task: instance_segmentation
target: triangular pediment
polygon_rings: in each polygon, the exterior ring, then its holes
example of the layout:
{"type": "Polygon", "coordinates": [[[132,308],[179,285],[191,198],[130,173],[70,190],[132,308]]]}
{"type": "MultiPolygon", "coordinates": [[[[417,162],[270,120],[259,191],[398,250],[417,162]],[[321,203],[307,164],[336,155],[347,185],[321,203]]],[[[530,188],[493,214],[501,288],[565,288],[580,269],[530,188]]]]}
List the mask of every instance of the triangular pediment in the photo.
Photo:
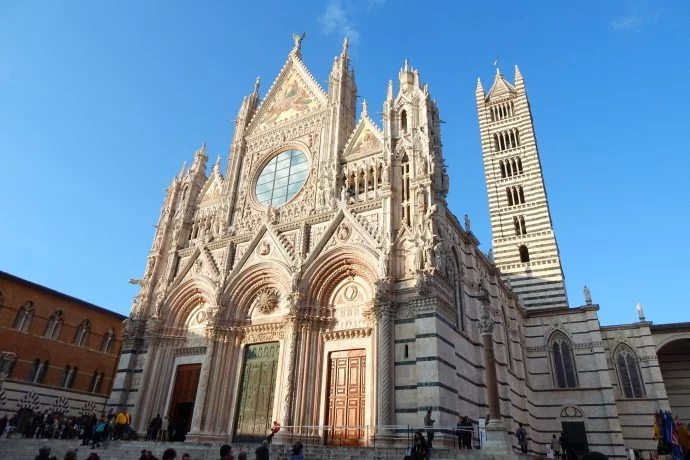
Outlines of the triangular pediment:
{"type": "Polygon", "coordinates": [[[344,158],[358,158],[381,152],[383,151],[383,134],[376,125],[367,115],[363,115],[347,143],[343,155],[344,158]]]}
{"type": "Polygon", "coordinates": [[[168,289],[170,291],[183,282],[199,276],[203,276],[212,279],[217,278],[220,274],[219,268],[209,250],[199,245],[195,249],[182,268],[178,273],[168,289]]]}
{"type": "MultiPolygon", "coordinates": [[[[373,252],[371,248],[378,248],[380,244],[376,237],[372,236],[357,220],[346,208],[341,208],[326,229],[324,233],[312,250],[308,256],[304,265],[308,266],[322,253],[340,246],[348,246],[357,245],[367,249],[373,252]]],[[[374,253],[376,258],[378,258],[378,253],[374,253]]]]}
{"type": "Polygon", "coordinates": [[[234,266],[231,276],[241,271],[250,266],[265,263],[275,263],[283,265],[287,267],[292,267],[295,263],[295,256],[292,249],[282,242],[281,239],[273,229],[269,226],[263,225],[248,246],[242,257],[234,266]]]}
{"type": "Polygon", "coordinates": [[[516,89],[509,83],[508,83],[500,72],[497,72],[494,82],[486,98],[487,101],[494,99],[498,99],[510,96],[516,94],[516,89]]]}
{"type": "Polygon", "coordinates": [[[222,176],[215,167],[211,174],[207,180],[199,195],[200,196],[199,203],[202,204],[209,204],[218,201],[222,195],[223,183],[224,181],[222,176]]]}
{"type": "Polygon", "coordinates": [[[302,117],[315,112],[325,107],[327,102],[327,95],[298,57],[291,54],[269,91],[266,97],[254,116],[248,129],[248,134],[270,128],[302,117]]]}

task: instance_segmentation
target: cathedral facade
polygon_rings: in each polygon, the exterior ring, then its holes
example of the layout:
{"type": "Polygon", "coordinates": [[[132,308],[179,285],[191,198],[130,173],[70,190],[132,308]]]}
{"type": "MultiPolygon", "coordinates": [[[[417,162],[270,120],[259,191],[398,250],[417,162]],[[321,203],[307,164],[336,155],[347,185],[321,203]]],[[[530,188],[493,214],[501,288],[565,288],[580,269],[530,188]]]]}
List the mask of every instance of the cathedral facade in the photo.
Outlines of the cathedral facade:
{"type": "MultiPolygon", "coordinates": [[[[540,454],[553,435],[565,428],[590,449],[623,458],[626,448],[652,449],[652,411],[669,406],[652,325],[646,321],[601,329],[589,294],[583,306],[569,308],[524,83],[517,69],[513,86],[499,72],[488,94],[478,83],[476,91],[492,221],[493,255],[481,252],[467,216],[461,223],[446,206],[449,178],[442,149],[438,106],[417,71],[405,61],[396,84],[389,80],[380,127],[371,117],[366,101],[357,115],[357,89],[346,43],[332,65],[327,88],[322,88],[301,60],[301,37],[296,35],[294,48],[261,102],[258,82],[241,104],[224,175],[219,158],[207,175],[207,152],[202,146],[168,187],[140,290],[124,325],[123,350],[109,406],[130,408],[134,427],[143,432],[156,414],[166,414],[188,441],[261,440],[276,421],[285,432],[356,445],[373,436],[393,443],[406,440],[405,425],[420,426],[426,410],[431,410],[437,426],[454,426],[460,414],[475,420],[487,416],[510,439],[520,422],[527,427],[531,450],[540,454]]],[[[679,330],[665,330],[668,342],[690,336],[681,325],[679,330]]],[[[438,441],[452,443],[452,435],[437,434],[438,441]]]]}

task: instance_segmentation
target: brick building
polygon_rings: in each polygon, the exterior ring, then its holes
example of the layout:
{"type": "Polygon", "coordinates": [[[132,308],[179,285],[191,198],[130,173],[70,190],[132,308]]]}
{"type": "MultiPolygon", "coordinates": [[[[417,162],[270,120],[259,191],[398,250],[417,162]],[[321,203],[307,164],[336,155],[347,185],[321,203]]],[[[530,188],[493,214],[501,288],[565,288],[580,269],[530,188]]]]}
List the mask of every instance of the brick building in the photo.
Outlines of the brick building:
{"type": "Polygon", "coordinates": [[[22,409],[23,415],[34,411],[59,412],[66,416],[75,416],[86,413],[103,411],[107,397],[111,390],[121,345],[120,330],[124,316],[43,286],[0,271],[0,416],[13,414],[22,409]]]}

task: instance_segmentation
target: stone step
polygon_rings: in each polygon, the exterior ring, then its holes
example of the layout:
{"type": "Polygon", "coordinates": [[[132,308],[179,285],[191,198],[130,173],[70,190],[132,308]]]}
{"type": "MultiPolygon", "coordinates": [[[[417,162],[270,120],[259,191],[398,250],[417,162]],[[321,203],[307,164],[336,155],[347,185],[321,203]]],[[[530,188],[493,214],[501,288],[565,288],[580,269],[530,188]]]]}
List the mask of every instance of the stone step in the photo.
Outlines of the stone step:
{"type": "MultiPolygon", "coordinates": [[[[217,460],[219,456],[219,445],[179,443],[161,443],[130,441],[108,441],[104,447],[93,449],[81,445],[80,440],[44,440],[15,438],[9,439],[1,438],[0,443],[0,459],[33,460],[38,453],[38,449],[45,445],[51,447],[51,454],[61,460],[67,451],[76,449],[78,460],[85,460],[91,452],[96,452],[102,460],[137,460],[142,450],[151,450],[156,458],[161,458],[164,449],[171,447],[177,451],[177,460],[181,459],[182,453],[190,453],[192,460],[217,460]]],[[[316,445],[304,447],[305,460],[403,460],[405,449],[397,447],[336,447],[316,445]]],[[[433,449],[431,458],[435,460],[497,460],[496,456],[483,453],[479,450],[467,451],[440,449],[433,449]]],[[[270,445],[270,460],[288,460],[290,456],[290,445],[270,445]]],[[[237,454],[242,450],[248,453],[248,460],[254,460],[257,444],[232,444],[233,457],[237,460],[237,454]]]]}

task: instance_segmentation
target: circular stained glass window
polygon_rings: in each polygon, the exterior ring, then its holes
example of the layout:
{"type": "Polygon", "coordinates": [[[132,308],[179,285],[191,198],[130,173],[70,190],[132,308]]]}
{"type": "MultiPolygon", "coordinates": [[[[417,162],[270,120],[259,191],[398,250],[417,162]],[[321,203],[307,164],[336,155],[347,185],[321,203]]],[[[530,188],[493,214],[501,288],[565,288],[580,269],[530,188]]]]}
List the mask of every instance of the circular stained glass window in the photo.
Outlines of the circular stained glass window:
{"type": "Polygon", "coordinates": [[[267,206],[277,207],[290,201],[300,190],[306,181],[309,170],[308,158],[304,153],[298,150],[288,150],[277,155],[268,162],[259,175],[256,186],[256,198],[262,205],[267,206]]]}

